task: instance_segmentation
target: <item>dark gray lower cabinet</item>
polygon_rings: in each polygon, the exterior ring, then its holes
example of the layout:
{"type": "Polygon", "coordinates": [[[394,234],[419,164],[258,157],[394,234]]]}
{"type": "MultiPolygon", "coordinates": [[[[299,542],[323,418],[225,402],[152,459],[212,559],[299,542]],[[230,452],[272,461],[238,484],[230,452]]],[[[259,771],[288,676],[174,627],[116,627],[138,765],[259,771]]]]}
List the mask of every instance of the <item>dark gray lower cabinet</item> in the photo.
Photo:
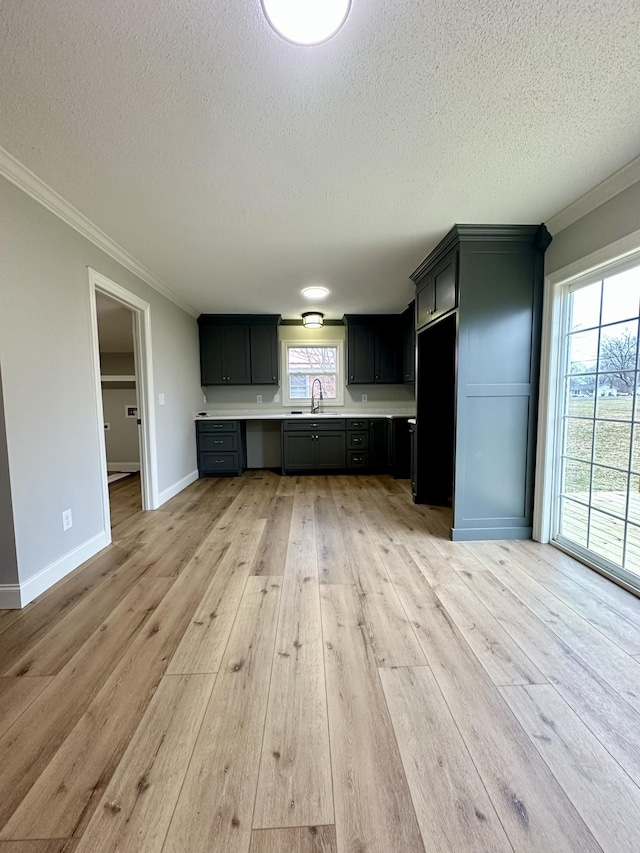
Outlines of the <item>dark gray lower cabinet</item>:
{"type": "Polygon", "coordinates": [[[344,428],[340,430],[307,430],[294,431],[283,429],[282,465],[284,473],[298,471],[329,470],[338,470],[346,468],[346,434],[344,428]]]}
{"type": "Polygon", "coordinates": [[[196,433],[198,460],[198,468],[200,477],[225,475],[241,476],[246,466],[245,422],[241,421],[196,421],[196,433]]]}
{"type": "Polygon", "coordinates": [[[391,435],[391,421],[385,418],[371,419],[369,428],[370,440],[370,467],[372,471],[379,473],[384,473],[388,471],[391,457],[390,439],[391,435]]]}

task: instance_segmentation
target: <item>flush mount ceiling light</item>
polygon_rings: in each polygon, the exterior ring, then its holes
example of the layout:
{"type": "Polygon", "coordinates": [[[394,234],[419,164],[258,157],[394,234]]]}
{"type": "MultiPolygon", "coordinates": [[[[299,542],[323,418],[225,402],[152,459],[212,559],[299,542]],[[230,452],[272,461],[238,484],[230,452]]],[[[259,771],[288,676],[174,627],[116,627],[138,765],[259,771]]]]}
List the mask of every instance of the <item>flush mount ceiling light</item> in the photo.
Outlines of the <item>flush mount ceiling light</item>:
{"type": "Polygon", "coordinates": [[[305,312],[301,315],[304,328],[316,329],[323,327],[324,319],[324,315],[320,312],[311,311],[309,312],[305,312]]]}
{"type": "Polygon", "coordinates": [[[351,0],[261,0],[263,11],[272,28],[281,36],[292,43],[305,46],[317,45],[330,39],[343,25],[350,11],[351,0]]]}
{"type": "Polygon", "coordinates": [[[327,288],[320,286],[311,286],[306,288],[301,291],[303,296],[308,299],[313,300],[318,300],[323,299],[329,294],[329,290],[327,288]]]}

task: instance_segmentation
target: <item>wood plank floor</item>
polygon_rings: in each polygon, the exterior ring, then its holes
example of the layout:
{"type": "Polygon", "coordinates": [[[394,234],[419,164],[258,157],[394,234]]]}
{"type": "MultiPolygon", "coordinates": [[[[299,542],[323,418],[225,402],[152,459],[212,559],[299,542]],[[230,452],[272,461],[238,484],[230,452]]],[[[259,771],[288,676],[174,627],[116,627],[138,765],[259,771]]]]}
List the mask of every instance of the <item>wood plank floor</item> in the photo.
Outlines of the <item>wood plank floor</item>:
{"type": "Polygon", "coordinates": [[[412,505],[407,482],[372,476],[282,478],[269,471],[250,471],[241,478],[199,480],[155,513],[141,513],[138,477],[111,484],[113,544],[19,613],[0,612],[0,853],[102,853],[463,853],[605,851],[636,853],[640,847],[640,600],[551,547],[529,542],[453,543],[447,539],[448,510],[412,505]]]}

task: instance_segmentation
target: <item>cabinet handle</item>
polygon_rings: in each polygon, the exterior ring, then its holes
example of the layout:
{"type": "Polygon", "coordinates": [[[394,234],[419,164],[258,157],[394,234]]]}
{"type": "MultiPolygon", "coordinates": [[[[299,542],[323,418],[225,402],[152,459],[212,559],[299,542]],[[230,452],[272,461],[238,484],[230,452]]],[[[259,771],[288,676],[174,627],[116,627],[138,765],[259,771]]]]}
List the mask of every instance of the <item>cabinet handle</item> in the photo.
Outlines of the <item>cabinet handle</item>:
{"type": "Polygon", "coordinates": [[[225,460],[223,459],[217,459],[213,461],[217,464],[223,464],[225,460]]]}
{"type": "Polygon", "coordinates": [[[352,374],[350,377],[351,381],[352,379],[353,381],[354,377],[352,374]]]}
{"type": "Polygon", "coordinates": [[[272,381],[275,381],[276,379],[276,377],[274,376],[272,376],[272,381]]]}
{"type": "Polygon", "coordinates": [[[354,444],[360,444],[362,443],[362,439],[358,438],[354,438],[353,441],[354,444]]]}
{"type": "Polygon", "coordinates": [[[214,444],[219,445],[223,444],[223,440],[216,440],[215,439],[214,444]]]}
{"type": "Polygon", "coordinates": [[[377,379],[378,381],[379,377],[377,374],[375,377],[376,381],[377,379]]]}

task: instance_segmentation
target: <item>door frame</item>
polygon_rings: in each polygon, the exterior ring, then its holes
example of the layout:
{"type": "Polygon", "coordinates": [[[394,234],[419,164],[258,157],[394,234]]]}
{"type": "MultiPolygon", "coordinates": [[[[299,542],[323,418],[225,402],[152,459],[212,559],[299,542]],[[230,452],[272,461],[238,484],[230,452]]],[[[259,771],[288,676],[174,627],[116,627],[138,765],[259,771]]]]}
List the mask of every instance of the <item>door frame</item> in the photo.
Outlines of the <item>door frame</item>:
{"type": "Polygon", "coordinates": [[[154,510],[159,506],[158,495],[157,452],[153,381],[153,369],[151,335],[151,308],[150,304],[95,270],[89,267],[88,272],[90,320],[90,332],[94,381],[94,395],[95,423],[98,437],[103,516],[108,545],[111,541],[111,523],[106,448],[104,437],[104,420],[100,363],[96,294],[101,293],[113,299],[132,311],[133,317],[134,357],[136,376],[136,389],[140,427],[140,450],[142,510],[154,510]]]}
{"type": "MultiPolygon", "coordinates": [[[[582,555],[567,550],[552,539],[556,501],[557,461],[559,442],[559,405],[563,363],[567,295],[570,285],[598,276],[604,277],[640,264],[640,231],[636,231],[617,241],[545,277],[538,428],[533,527],[532,539],[542,543],[550,543],[575,556],[601,573],[611,577],[608,571],[601,566],[591,562],[582,555]]],[[[628,586],[618,575],[613,578],[620,585],[628,586]]]]}

